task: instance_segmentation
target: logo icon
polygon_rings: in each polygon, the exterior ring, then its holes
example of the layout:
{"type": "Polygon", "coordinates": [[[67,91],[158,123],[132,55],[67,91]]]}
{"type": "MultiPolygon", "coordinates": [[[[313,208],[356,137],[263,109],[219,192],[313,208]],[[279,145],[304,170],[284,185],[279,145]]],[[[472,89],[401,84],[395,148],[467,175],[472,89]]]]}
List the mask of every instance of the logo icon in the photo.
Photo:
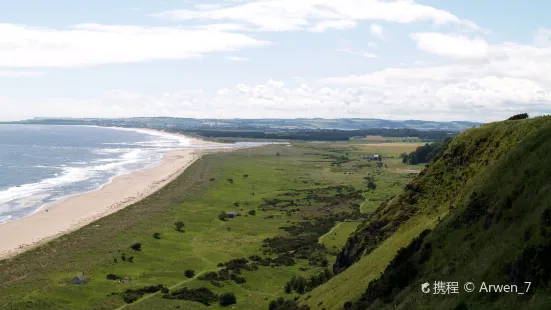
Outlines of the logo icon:
{"type": "Polygon", "coordinates": [[[464,290],[469,293],[474,291],[475,289],[475,284],[471,282],[468,282],[464,284],[464,290]]]}
{"type": "Polygon", "coordinates": [[[430,284],[427,282],[426,282],[421,285],[422,292],[426,294],[430,292],[430,284]]]}

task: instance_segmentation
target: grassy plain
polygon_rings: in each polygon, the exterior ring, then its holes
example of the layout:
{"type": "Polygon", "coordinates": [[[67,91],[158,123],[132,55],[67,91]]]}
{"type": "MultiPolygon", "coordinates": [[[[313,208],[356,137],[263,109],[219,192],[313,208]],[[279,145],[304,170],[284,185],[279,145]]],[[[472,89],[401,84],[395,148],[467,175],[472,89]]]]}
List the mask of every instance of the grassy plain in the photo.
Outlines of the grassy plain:
{"type": "MultiPolygon", "coordinates": [[[[394,168],[407,168],[397,156],[404,150],[412,150],[418,145],[382,146],[338,142],[334,143],[300,143],[289,146],[275,145],[239,151],[206,155],[185,171],[183,175],[153,195],[123,210],[95,222],[81,229],[10,260],[0,262],[0,309],[166,309],[178,306],[182,309],[200,309],[206,307],[196,302],[162,298],[163,293],[147,294],[131,304],[126,304],[121,295],[125,290],[160,284],[171,289],[207,287],[216,293],[235,292],[239,309],[265,309],[270,301],[280,296],[291,298],[296,294],[284,294],[283,285],[294,275],[310,276],[319,272],[323,268],[310,264],[307,259],[295,259],[297,264],[290,266],[261,266],[255,271],[241,271],[246,283],[226,281],[217,286],[211,282],[197,279],[199,275],[220,270],[219,264],[237,258],[247,258],[253,255],[276,257],[278,253],[270,253],[263,244],[264,239],[290,235],[283,228],[318,219],[329,219],[339,213],[353,212],[351,208],[357,200],[351,196],[349,202],[334,200],[341,191],[336,187],[348,187],[343,191],[361,193],[361,210],[368,213],[380,202],[401,191],[412,175],[395,172],[394,168]],[[359,157],[372,150],[388,156],[382,168],[359,157]],[[235,210],[242,215],[222,222],[218,218],[219,212],[235,210]],[[86,285],[71,285],[71,279],[82,272],[90,279],[86,285]],[[129,279],[124,283],[106,279],[107,274],[114,274],[129,279]],[[378,187],[374,190],[367,189],[365,178],[370,176],[378,187]],[[176,231],[174,224],[177,220],[185,222],[184,232],[176,231]],[[196,277],[190,280],[183,275],[186,269],[194,269],[196,277]],[[133,243],[141,243],[141,250],[137,251],[130,248],[133,243]],[[126,258],[133,256],[132,262],[122,260],[123,253],[126,258]],[[255,210],[255,215],[248,215],[249,210],[255,210]],[[159,239],[152,237],[156,232],[160,235],[159,239]],[[295,205],[288,205],[292,199],[295,205]]],[[[358,222],[344,222],[320,240],[329,248],[328,259],[340,247],[358,222]]],[[[223,308],[214,303],[211,308],[223,308]]]]}

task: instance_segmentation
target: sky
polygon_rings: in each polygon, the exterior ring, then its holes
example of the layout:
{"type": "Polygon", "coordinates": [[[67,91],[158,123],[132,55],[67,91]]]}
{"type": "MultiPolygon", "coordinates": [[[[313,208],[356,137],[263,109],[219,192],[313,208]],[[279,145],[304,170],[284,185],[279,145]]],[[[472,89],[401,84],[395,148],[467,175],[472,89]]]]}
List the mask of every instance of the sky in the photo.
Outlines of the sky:
{"type": "Polygon", "coordinates": [[[0,120],[18,120],[36,117],[110,117],[161,116],[207,118],[379,118],[399,120],[413,119],[445,121],[458,120],[489,122],[526,112],[533,115],[551,114],[551,20],[548,15],[551,10],[551,1],[539,0],[254,0],[197,1],[187,0],[53,0],[47,1],[20,0],[0,2],[0,120]]]}

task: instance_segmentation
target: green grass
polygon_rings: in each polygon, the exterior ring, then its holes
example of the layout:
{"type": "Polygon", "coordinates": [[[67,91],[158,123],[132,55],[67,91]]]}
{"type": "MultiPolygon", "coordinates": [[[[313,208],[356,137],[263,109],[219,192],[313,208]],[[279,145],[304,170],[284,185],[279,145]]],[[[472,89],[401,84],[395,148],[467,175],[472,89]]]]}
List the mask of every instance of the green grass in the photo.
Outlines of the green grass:
{"type": "MultiPolygon", "coordinates": [[[[239,309],[264,309],[271,300],[283,295],[283,284],[294,275],[309,276],[319,271],[319,267],[309,266],[308,261],[298,259],[296,265],[288,267],[260,267],[258,271],[243,271],[247,282],[241,285],[231,282],[224,282],[222,287],[216,287],[207,281],[189,280],[183,274],[186,269],[194,269],[197,275],[218,268],[217,264],[236,258],[254,255],[271,256],[263,252],[262,241],[285,233],[279,228],[311,218],[326,216],[328,211],[321,202],[302,206],[299,212],[285,212],[292,208],[262,210],[263,199],[284,198],[286,193],[316,189],[329,198],[337,192],[325,188],[341,185],[357,188],[366,197],[387,191],[386,186],[393,180],[408,182],[402,175],[385,169],[367,165],[358,158],[362,151],[349,144],[306,143],[291,146],[275,145],[227,153],[210,154],[197,161],[178,178],[158,192],[144,200],[40,247],[9,260],[0,262],[0,309],[115,309],[123,306],[127,309],[164,309],[178,305],[185,309],[201,309],[200,303],[163,299],[160,294],[146,295],[136,303],[126,306],[120,295],[111,295],[128,289],[161,284],[174,290],[185,286],[192,288],[207,287],[217,293],[234,292],[237,297],[239,309]],[[91,280],[85,286],[71,285],[69,280],[83,271],[91,280]],[[244,215],[221,222],[217,217],[220,212],[236,209],[244,215]],[[368,175],[374,175],[378,188],[374,191],[367,191],[364,178],[368,175]],[[121,283],[105,279],[108,273],[129,277],[130,283],[121,283]],[[340,163],[330,156],[346,154],[351,161],[340,163]],[[175,230],[174,223],[181,220],[185,223],[184,233],[175,230]],[[142,243],[142,251],[134,251],[128,247],[135,242],[142,243]],[[121,258],[122,253],[135,258],[133,263],[123,262],[121,258]],[[254,209],[257,215],[251,216],[246,213],[254,209]],[[160,233],[160,239],[153,238],[153,233],[160,233]]],[[[353,229],[347,225],[337,228],[339,242],[344,245],[345,235],[353,229]]],[[[349,211],[348,205],[333,204],[334,212],[349,211]]],[[[388,158],[388,165],[398,164],[399,158],[388,158]]],[[[393,149],[381,149],[392,154],[393,149]]]]}
{"type": "Polygon", "coordinates": [[[333,255],[337,254],[345,244],[347,239],[356,229],[360,223],[359,221],[351,221],[349,222],[341,222],[336,225],[327,233],[321,237],[320,236],[319,242],[323,244],[327,248],[329,253],[333,255]]]}

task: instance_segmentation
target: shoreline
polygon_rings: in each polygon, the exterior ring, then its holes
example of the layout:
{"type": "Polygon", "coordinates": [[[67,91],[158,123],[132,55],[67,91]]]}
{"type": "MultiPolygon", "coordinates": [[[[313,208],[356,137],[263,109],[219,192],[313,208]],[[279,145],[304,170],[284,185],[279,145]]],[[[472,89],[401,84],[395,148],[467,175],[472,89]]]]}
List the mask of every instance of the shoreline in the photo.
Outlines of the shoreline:
{"type": "MultiPolygon", "coordinates": [[[[218,146],[222,144],[197,139],[178,134],[161,131],[146,129],[148,131],[165,134],[177,135],[190,141],[189,149],[184,147],[168,151],[164,154],[159,163],[154,166],[115,176],[97,189],[65,197],[42,207],[36,212],[25,217],[0,224],[0,236],[10,236],[0,240],[0,261],[11,258],[21,253],[37,247],[61,236],[79,229],[99,219],[116,212],[145,198],[159,190],[182,174],[188,167],[206,153],[221,151],[228,151],[227,148],[219,148],[197,149],[192,147],[201,146],[218,146]]],[[[240,147],[229,149],[234,150],[240,147]]]]}

